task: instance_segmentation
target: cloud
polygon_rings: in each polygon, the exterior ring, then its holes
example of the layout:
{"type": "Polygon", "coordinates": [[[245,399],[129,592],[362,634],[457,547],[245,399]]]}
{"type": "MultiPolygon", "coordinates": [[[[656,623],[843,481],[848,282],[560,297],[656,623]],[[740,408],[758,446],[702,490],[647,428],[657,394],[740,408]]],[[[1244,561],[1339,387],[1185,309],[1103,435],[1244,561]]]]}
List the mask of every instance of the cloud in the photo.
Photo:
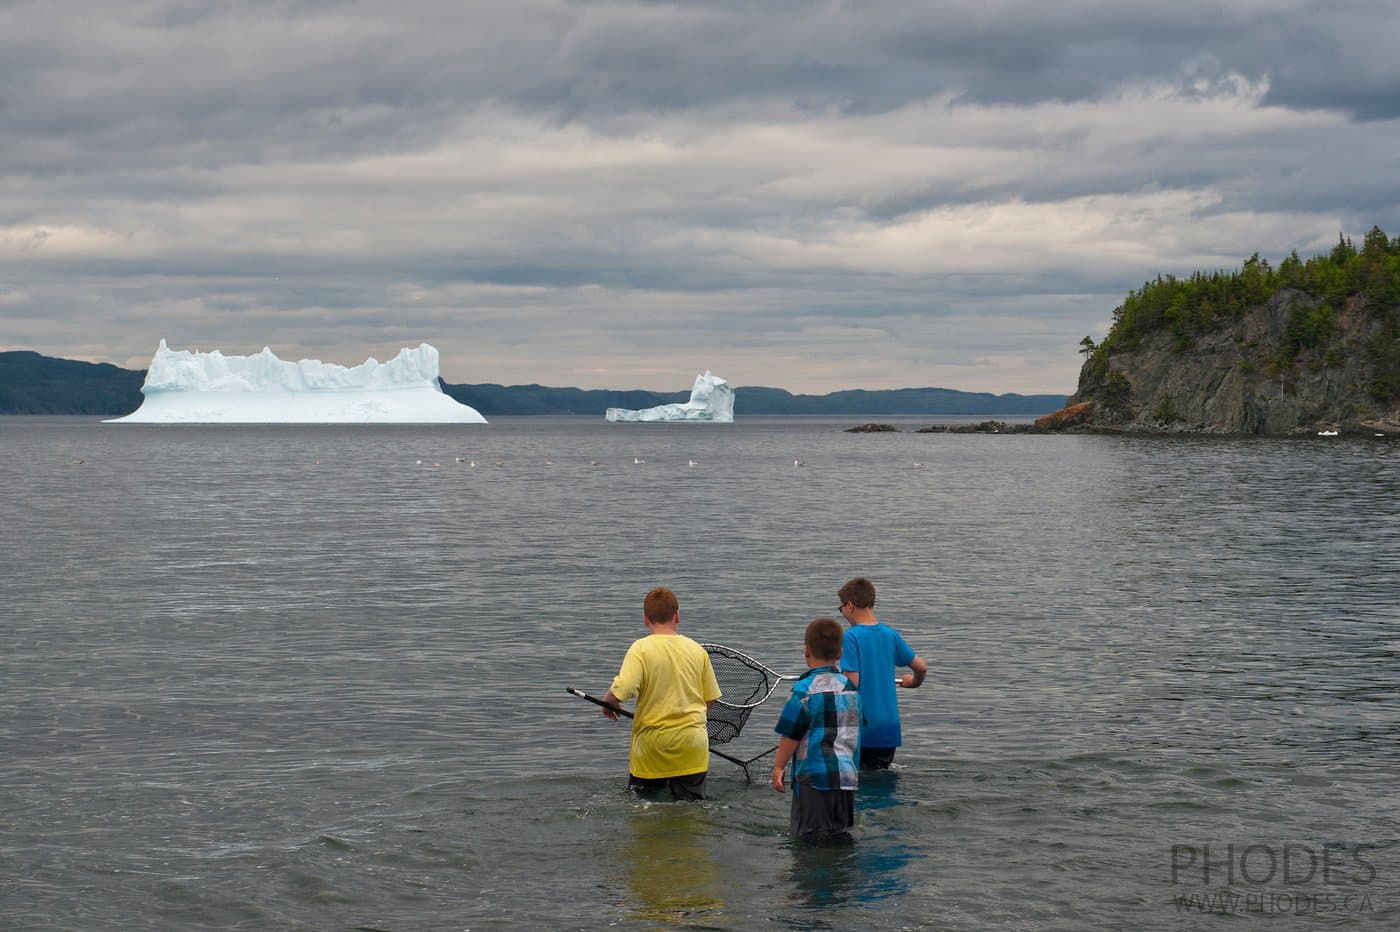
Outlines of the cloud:
{"type": "Polygon", "coordinates": [[[9,347],[129,363],[146,358],[162,335],[175,345],[312,356],[349,365],[423,339],[440,347],[448,379],[677,389],[706,367],[739,384],[776,384],[797,391],[936,385],[977,391],[1072,391],[1084,334],[1101,335],[1125,291],[1158,274],[1237,265],[1247,254],[1327,249],[1339,231],[1400,230],[1398,67],[1383,45],[1400,15],[1378,4],[1139,4],[694,3],[550,2],[209,2],[148,0],[135,4],[13,2],[0,12],[0,110],[8,133],[0,175],[0,313],[9,347]]]}

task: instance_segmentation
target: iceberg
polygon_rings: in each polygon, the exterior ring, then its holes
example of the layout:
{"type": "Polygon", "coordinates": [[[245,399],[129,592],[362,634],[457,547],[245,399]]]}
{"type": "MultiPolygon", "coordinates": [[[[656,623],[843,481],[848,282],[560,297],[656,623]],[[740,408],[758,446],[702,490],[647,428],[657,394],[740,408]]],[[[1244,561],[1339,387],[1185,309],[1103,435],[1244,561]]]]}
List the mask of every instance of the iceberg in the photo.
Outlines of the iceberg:
{"type": "Polygon", "coordinates": [[[696,378],[689,401],[683,404],[668,404],[640,410],[608,408],[605,415],[608,422],[715,422],[732,423],[734,414],[734,392],[728,382],[715,376],[708,370],[696,378]]]}
{"type": "Polygon", "coordinates": [[[165,339],[161,339],[142,386],[143,402],[135,413],[105,423],[187,424],[228,423],[487,423],[482,414],[442,393],[439,383],[439,353],[426,342],[414,349],[402,348],[396,357],[383,365],[372,357],[352,369],[307,358],[296,362],[280,360],[268,347],[251,356],[225,356],[217,350],[208,353],[170,350],[165,339]]]}

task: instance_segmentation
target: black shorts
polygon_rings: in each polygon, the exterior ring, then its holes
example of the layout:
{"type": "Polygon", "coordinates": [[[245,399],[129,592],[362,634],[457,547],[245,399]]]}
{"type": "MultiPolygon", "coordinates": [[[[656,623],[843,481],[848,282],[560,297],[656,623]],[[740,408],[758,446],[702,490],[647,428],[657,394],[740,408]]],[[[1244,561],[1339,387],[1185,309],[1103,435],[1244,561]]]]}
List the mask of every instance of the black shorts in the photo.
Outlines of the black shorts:
{"type": "Polygon", "coordinates": [[[629,774],[628,788],[645,798],[653,799],[668,792],[673,799],[680,801],[704,800],[706,796],[706,785],[707,771],[694,774],[662,778],[643,778],[629,774]]]}
{"type": "Polygon", "coordinates": [[[822,790],[812,787],[805,777],[793,782],[790,788],[792,795],[790,822],[791,835],[805,841],[823,845],[850,842],[849,830],[854,824],[855,792],[851,790],[822,790]]]}
{"type": "Polygon", "coordinates": [[[861,747],[859,767],[863,770],[889,769],[897,749],[893,747],[861,747]]]}

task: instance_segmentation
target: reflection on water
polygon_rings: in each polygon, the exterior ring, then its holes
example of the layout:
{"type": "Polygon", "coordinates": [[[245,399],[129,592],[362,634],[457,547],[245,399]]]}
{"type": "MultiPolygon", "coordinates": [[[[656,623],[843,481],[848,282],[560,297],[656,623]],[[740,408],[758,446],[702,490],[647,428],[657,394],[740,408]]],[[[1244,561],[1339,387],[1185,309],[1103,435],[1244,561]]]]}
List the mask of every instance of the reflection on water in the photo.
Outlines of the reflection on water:
{"type": "Polygon", "coordinates": [[[857,814],[865,810],[882,809],[898,805],[900,801],[896,795],[898,784],[898,771],[890,770],[861,771],[859,778],[859,788],[857,792],[856,803],[857,814]]]}
{"type": "Polygon", "coordinates": [[[686,922],[722,913],[725,908],[721,881],[713,855],[706,843],[707,813],[700,805],[688,803],[656,803],[640,807],[630,814],[631,840],[622,844],[622,869],[631,893],[629,916],[634,919],[662,923],[686,922]]]}
{"type": "MultiPolygon", "coordinates": [[[[854,841],[848,844],[817,846],[795,840],[791,843],[792,865],[780,878],[792,891],[790,899],[804,908],[818,910],[844,906],[864,907],[906,893],[910,888],[906,867],[921,855],[900,840],[902,830],[888,828],[871,819],[869,813],[898,806],[904,801],[897,795],[899,776],[895,770],[861,772],[856,802],[857,818],[854,841]]],[[[888,825],[900,825],[899,819],[894,819],[888,825]]]]}
{"type": "Polygon", "coordinates": [[[840,906],[868,906],[885,899],[906,893],[910,889],[905,867],[918,857],[914,851],[891,836],[872,838],[866,836],[846,846],[817,846],[796,842],[791,845],[792,866],[779,877],[792,888],[791,901],[808,909],[827,909],[840,906]]]}
{"type": "Polygon", "coordinates": [[[790,898],[796,903],[810,909],[826,909],[846,903],[859,888],[859,872],[855,862],[856,850],[854,846],[816,846],[794,841],[792,848],[792,866],[781,878],[792,887],[790,898]]]}

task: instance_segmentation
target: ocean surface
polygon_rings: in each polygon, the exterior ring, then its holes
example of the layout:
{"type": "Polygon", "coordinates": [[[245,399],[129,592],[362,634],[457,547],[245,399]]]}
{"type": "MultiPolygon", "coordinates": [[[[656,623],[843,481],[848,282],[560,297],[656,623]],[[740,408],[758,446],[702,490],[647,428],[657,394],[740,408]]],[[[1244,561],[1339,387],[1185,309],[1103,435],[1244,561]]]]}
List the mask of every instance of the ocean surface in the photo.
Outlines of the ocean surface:
{"type": "MultiPolygon", "coordinates": [[[[168,427],[105,425],[85,418],[0,418],[0,927],[7,929],[1089,929],[1400,926],[1400,445],[1394,438],[1264,439],[918,434],[912,428],[940,419],[893,419],[901,433],[847,434],[857,418],[745,418],[732,425],[609,424],[589,418],[501,418],[483,427],[168,427]],[[785,836],[788,798],[712,756],[709,802],[651,805],[625,792],[628,731],[564,689],[603,692],[641,625],[641,597],[656,584],[679,593],[683,633],[735,646],[786,672],[801,670],[804,623],[835,612],[839,584],[860,573],[876,581],[879,618],[898,627],[930,667],[924,688],[900,693],[905,740],[894,771],[861,786],[853,846],[808,850],[785,836]]],[[[769,748],[784,687],[726,750],[741,756],[769,748]]]]}

